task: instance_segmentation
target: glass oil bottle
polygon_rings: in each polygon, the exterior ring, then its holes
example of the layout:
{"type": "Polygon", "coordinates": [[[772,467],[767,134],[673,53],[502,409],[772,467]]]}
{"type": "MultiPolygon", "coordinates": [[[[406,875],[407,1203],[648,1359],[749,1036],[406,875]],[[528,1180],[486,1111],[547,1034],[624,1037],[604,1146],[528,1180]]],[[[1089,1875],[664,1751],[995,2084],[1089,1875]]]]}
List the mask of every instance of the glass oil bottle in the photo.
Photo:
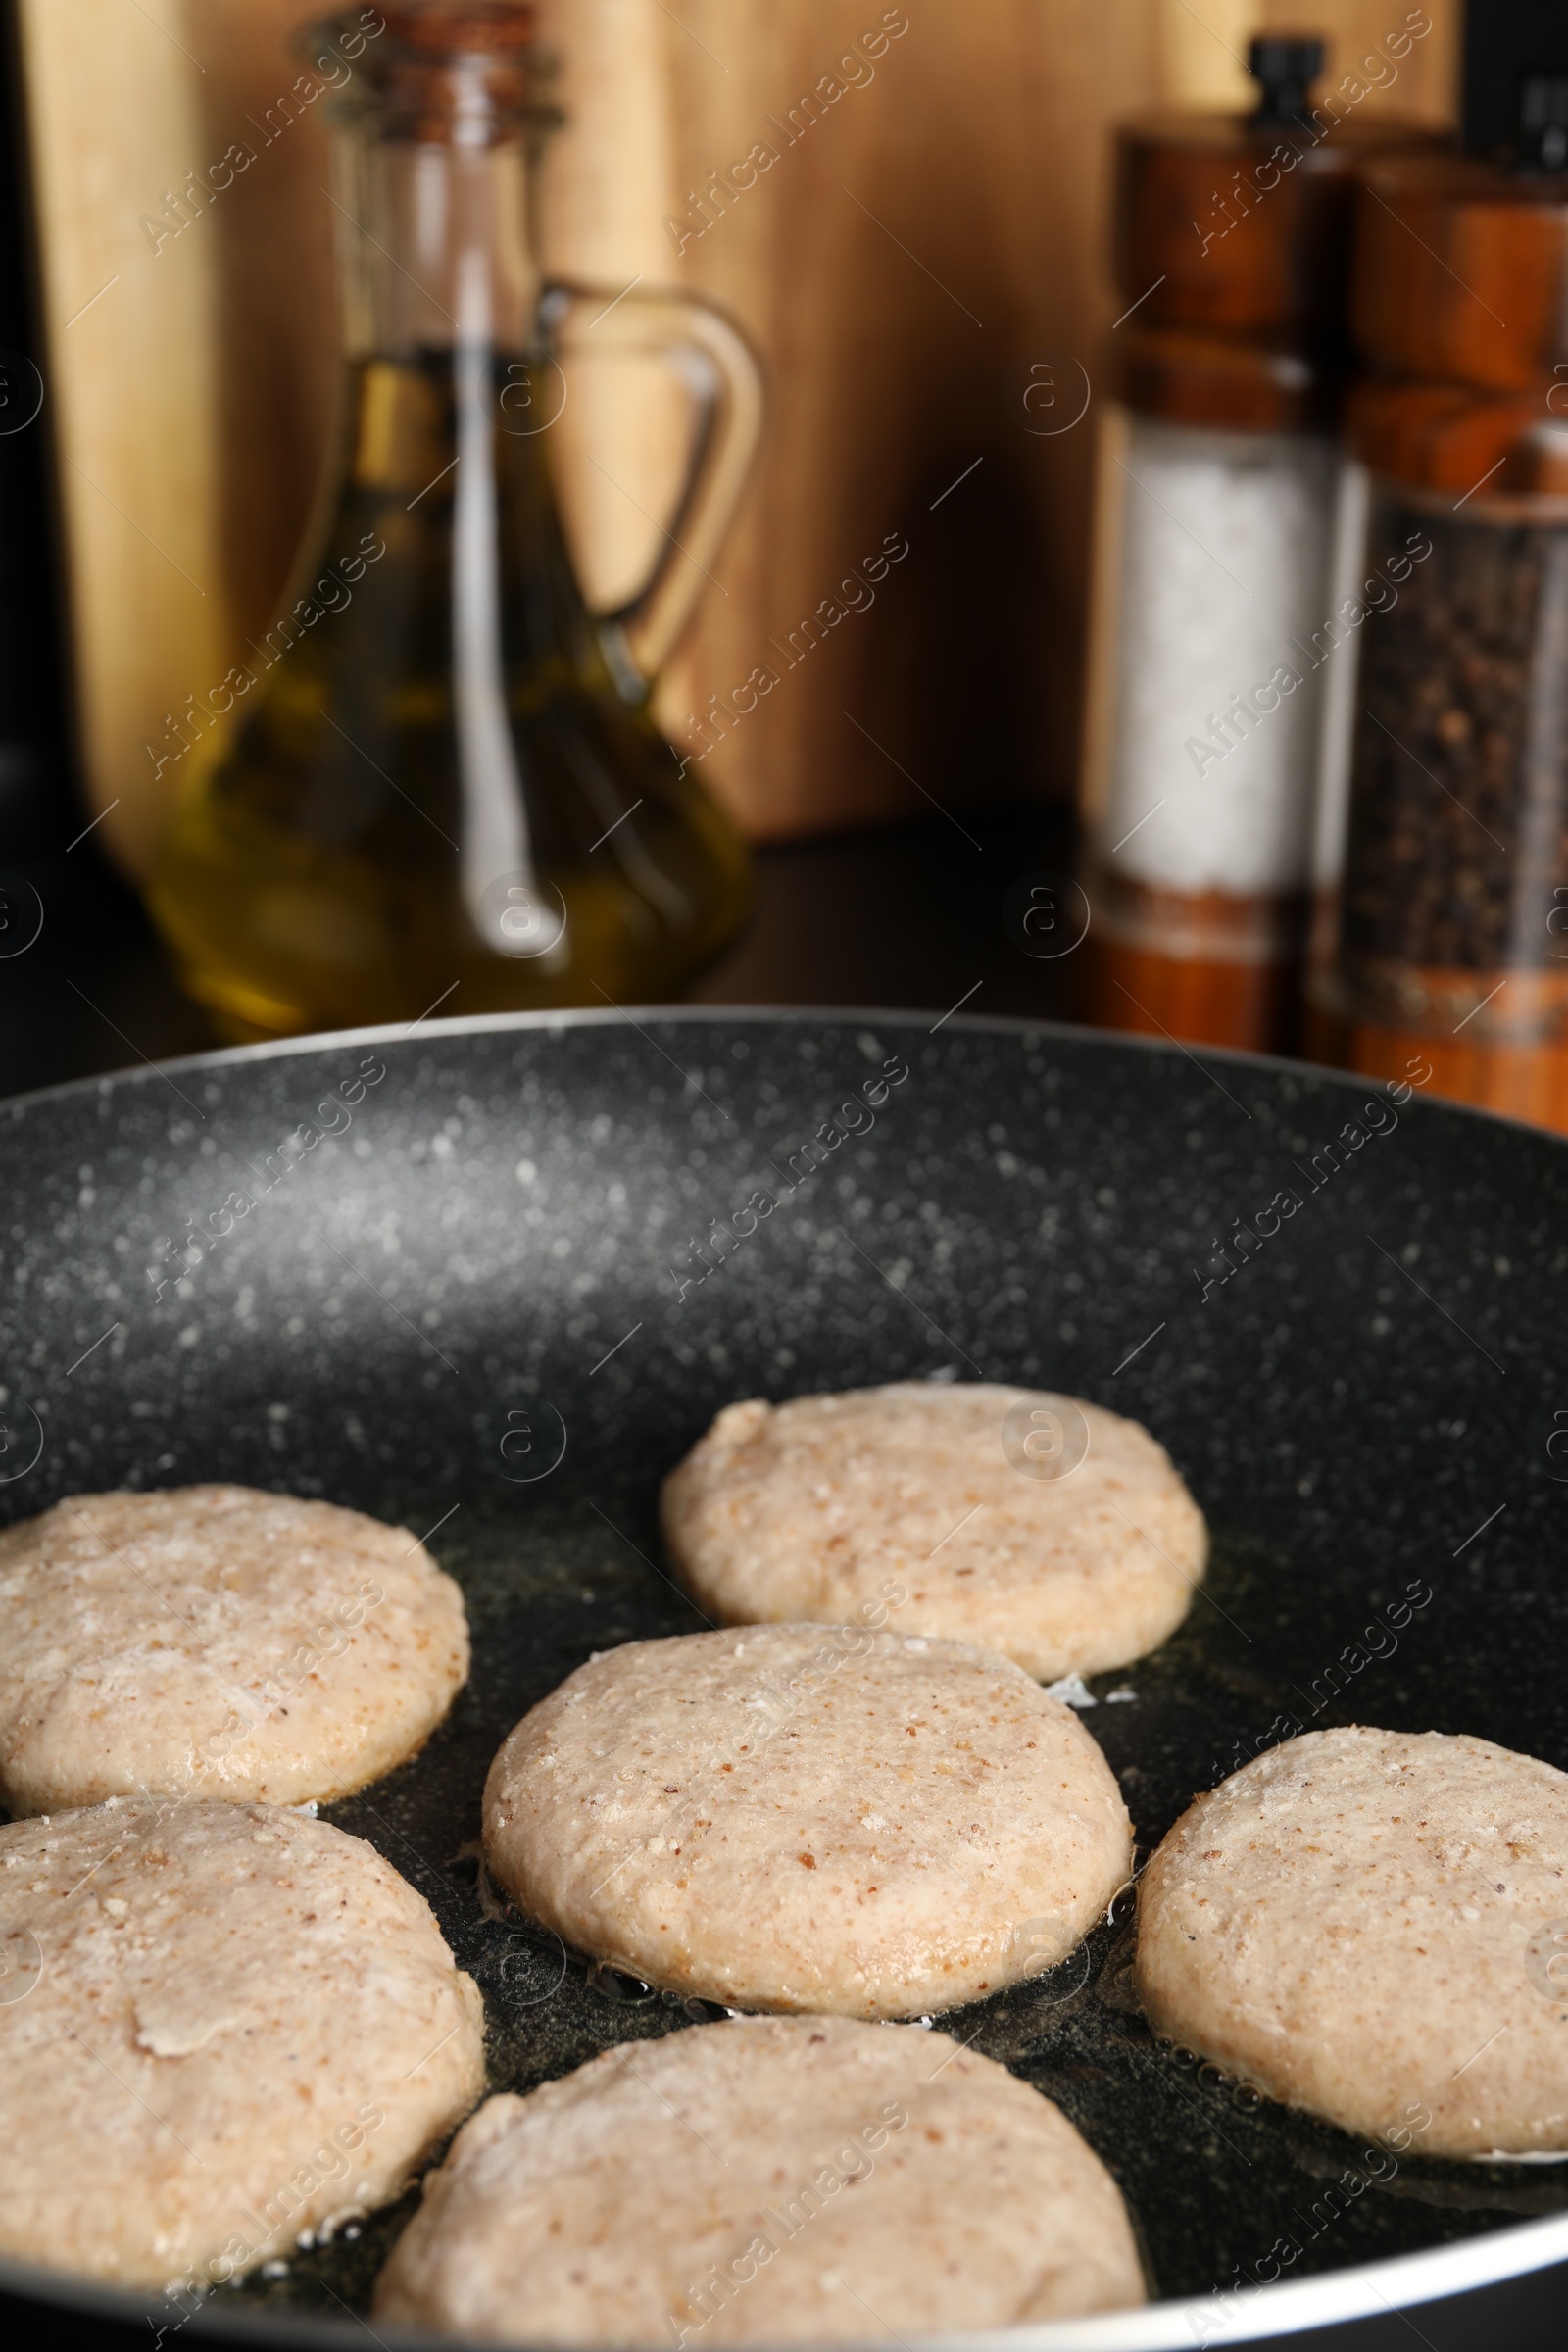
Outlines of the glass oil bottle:
{"type": "Polygon", "coordinates": [[[650,712],[650,682],[683,627],[740,491],[761,423],[760,374],[743,336],[713,305],[632,287],[619,298],[544,283],[534,250],[536,163],[553,115],[531,9],[501,0],[370,11],[385,28],[368,40],[357,13],[318,29],[360,57],[336,106],[337,197],[348,367],[338,457],[282,617],[224,683],[223,728],[199,747],[150,882],[149,900],[192,992],[235,1039],[514,1008],[668,996],[735,932],[749,907],[749,860],[729,820],[661,735],[650,712]],[[650,581],[616,612],[596,615],[578,583],[561,515],[558,428],[578,358],[645,359],[653,349],[672,362],[694,406],[687,478],[650,581]]]}

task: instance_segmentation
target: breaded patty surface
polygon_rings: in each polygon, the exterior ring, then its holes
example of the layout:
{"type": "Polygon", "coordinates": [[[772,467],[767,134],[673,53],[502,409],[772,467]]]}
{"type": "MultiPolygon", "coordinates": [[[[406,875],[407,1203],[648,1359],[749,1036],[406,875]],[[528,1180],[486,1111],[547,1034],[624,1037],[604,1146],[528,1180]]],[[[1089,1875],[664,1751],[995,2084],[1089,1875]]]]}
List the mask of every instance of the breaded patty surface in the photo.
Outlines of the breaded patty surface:
{"type": "Polygon", "coordinates": [[[472,1980],[459,1973],[427,1904],[368,1843],[290,1810],[207,1800],[117,1801],[0,1828],[0,2139],[9,2153],[0,2211],[0,2249],[10,2256],[139,2287],[209,2286],[291,2249],[299,2233],[388,2201],[483,2090],[482,2003],[472,1980]]]}
{"type": "Polygon", "coordinates": [[[417,1749],[444,1716],[468,1671],[468,1638],[462,1593],[410,1534],[346,1508],[231,1486],[211,1485],[162,1492],[79,1495],[0,1534],[0,1798],[14,1814],[89,1805],[118,1794],[212,1796],[288,1804],[340,1797],[383,1775],[417,1749]]]}
{"type": "Polygon", "coordinates": [[[1092,2313],[1143,2302],[1145,2283],[1121,2194],[1096,2155],[1053,2103],[1000,2066],[939,2034],[825,2018],[735,2019],[615,2048],[525,2097],[493,2097],[464,2129],[382,2274],[374,2309],[380,2320],[496,2342],[669,2346],[890,2341],[1092,2313]]]}
{"type": "Polygon", "coordinates": [[[994,1646],[1043,1680],[1120,1667],[1159,1645],[1183,1619],[1207,1559],[1205,1521],[1162,1446],[1137,1423],[1076,1398],[989,1384],[907,1382],[878,1388],[730,1405],[664,1483],[662,1519],[676,1570],[705,1609],[724,1623],[804,1621],[896,1623],[900,1629],[994,1646]]]}
{"type": "Polygon", "coordinates": [[[1342,2125],[1432,2157],[1568,2149],[1568,1774],[1469,1735],[1406,1734],[1357,1727],[1307,1734],[1265,1753],[1194,1804],[1164,1839],[1140,1881],[1136,1983],[1152,2025],[1281,2100],[1342,2125]]]}
{"type": "Polygon", "coordinates": [[[484,1850],[490,1873],[521,1909],[578,1948],[653,1983],[735,2007],[895,2018],[952,2007],[1037,1972],[1073,1948],[1131,1871],[1131,1828],[1116,1781],[1095,1740],[1073,1714],[998,1652],[919,1637],[809,1626],[770,1626],[630,1643],[591,1659],[520,1721],[492,1763],[484,1797],[484,1850]]]}

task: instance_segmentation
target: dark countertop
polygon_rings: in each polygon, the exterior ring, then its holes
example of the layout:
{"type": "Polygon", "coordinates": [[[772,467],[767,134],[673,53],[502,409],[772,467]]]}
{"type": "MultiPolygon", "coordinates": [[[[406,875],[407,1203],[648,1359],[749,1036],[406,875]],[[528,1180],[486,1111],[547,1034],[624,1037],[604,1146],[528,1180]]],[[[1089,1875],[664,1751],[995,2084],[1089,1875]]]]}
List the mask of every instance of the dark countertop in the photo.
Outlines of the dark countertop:
{"type": "MultiPolygon", "coordinates": [[[[1038,806],[893,829],[763,848],[757,853],[758,906],[743,937],[686,993],[694,1003],[931,1008],[1066,1018],[1076,957],[1048,959],[1024,952],[1004,926],[1004,903],[1028,879],[1070,872],[1074,855],[1071,819],[1061,808],[1038,806]]],[[[219,1043],[200,1008],[184,997],[135,896],[83,842],[66,857],[17,869],[42,900],[43,926],[30,946],[6,957],[0,930],[0,1098],[129,1065],[207,1051],[219,1043]]],[[[24,895],[19,893],[19,924],[25,927],[24,895]]]]}

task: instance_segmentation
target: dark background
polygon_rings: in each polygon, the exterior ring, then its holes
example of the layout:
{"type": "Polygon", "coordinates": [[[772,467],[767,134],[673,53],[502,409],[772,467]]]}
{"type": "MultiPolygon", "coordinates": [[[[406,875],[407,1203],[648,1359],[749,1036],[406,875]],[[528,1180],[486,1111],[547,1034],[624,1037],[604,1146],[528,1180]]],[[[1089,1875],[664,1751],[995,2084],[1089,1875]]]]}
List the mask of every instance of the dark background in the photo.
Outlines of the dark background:
{"type": "MultiPolygon", "coordinates": [[[[900,1006],[943,1012],[967,996],[966,1013],[1069,1017],[1078,956],[1050,960],[1023,952],[1004,927],[1004,902],[1020,879],[1044,873],[1070,874],[1075,855],[1071,820],[1060,808],[1042,808],[928,824],[762,849],[757,853],[758,909],[742,938],[688,992],[692,1000],[710,1004],[900,1006]]],[[[7,958],[0,933],[0,1098],[99,1072],[210,1049],[220,1043],[200,1008],[183,997],[137,899],[97,857],[90,837],[52,857],[11,860],[11,871],[37,891],[44,922],[35,944],[7,958]]]]}

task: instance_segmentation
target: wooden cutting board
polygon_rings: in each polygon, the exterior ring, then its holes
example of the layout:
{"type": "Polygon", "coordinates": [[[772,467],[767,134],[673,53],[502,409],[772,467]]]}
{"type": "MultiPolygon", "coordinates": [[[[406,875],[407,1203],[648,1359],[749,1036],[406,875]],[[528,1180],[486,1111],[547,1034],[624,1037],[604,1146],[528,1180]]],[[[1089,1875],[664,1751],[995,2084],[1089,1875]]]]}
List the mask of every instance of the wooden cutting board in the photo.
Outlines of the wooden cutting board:
{"type": "MultiPolygon", "coordinates": [[[[1326,31],[1336,73],[1404,18],[1403,0],[1333,0],[1304,9],[1234,0],[553,0],[571,123],[551,161],[547,246],[555,268],[617,287],[640,274],[712,292],[748,324],[775,370],[774,417],[765,461],[660,706],[675,739],[714,747],[703,766],[757,837],[777,837],[1071,790],[1077,762],[1094,437],[1116,309],[1104,252],[1110,123],[1154,100],[1240,104],[1246,37],[1263,19],[1326,31]],[[1021,395],[1037,363],[1091,395],[1081,421],[1049,437],[1032,430],[1021,395]],[[779,682],[746,718],[723,715],[731,689],[763,663],[779,682]],[[888,543],[908,549],[873,588],[863,564],[888,543]]],[[[284,43],[308,11],[287,0],[19,0],[39,175],[47,346],[40,359],[56,413],[87,784],[109,844],[133,872],[143,868],[179,772],[175,728],[271,617],[315,490],[337,373],[322,106],[281,107],[301,68],[284,43]],[[216,202],[198,192],[236,139],[257,159],[216,202]]],[[[595,577],[627,578],[645,552],[665,428],[642,429],[607,403],[617,482],[581,491],[595,577]]],[[[1434,30],[1415,45],[1386,102],[1435,121],[1451,114],[1455,9],[1430,0],[1434,30]]]]}

